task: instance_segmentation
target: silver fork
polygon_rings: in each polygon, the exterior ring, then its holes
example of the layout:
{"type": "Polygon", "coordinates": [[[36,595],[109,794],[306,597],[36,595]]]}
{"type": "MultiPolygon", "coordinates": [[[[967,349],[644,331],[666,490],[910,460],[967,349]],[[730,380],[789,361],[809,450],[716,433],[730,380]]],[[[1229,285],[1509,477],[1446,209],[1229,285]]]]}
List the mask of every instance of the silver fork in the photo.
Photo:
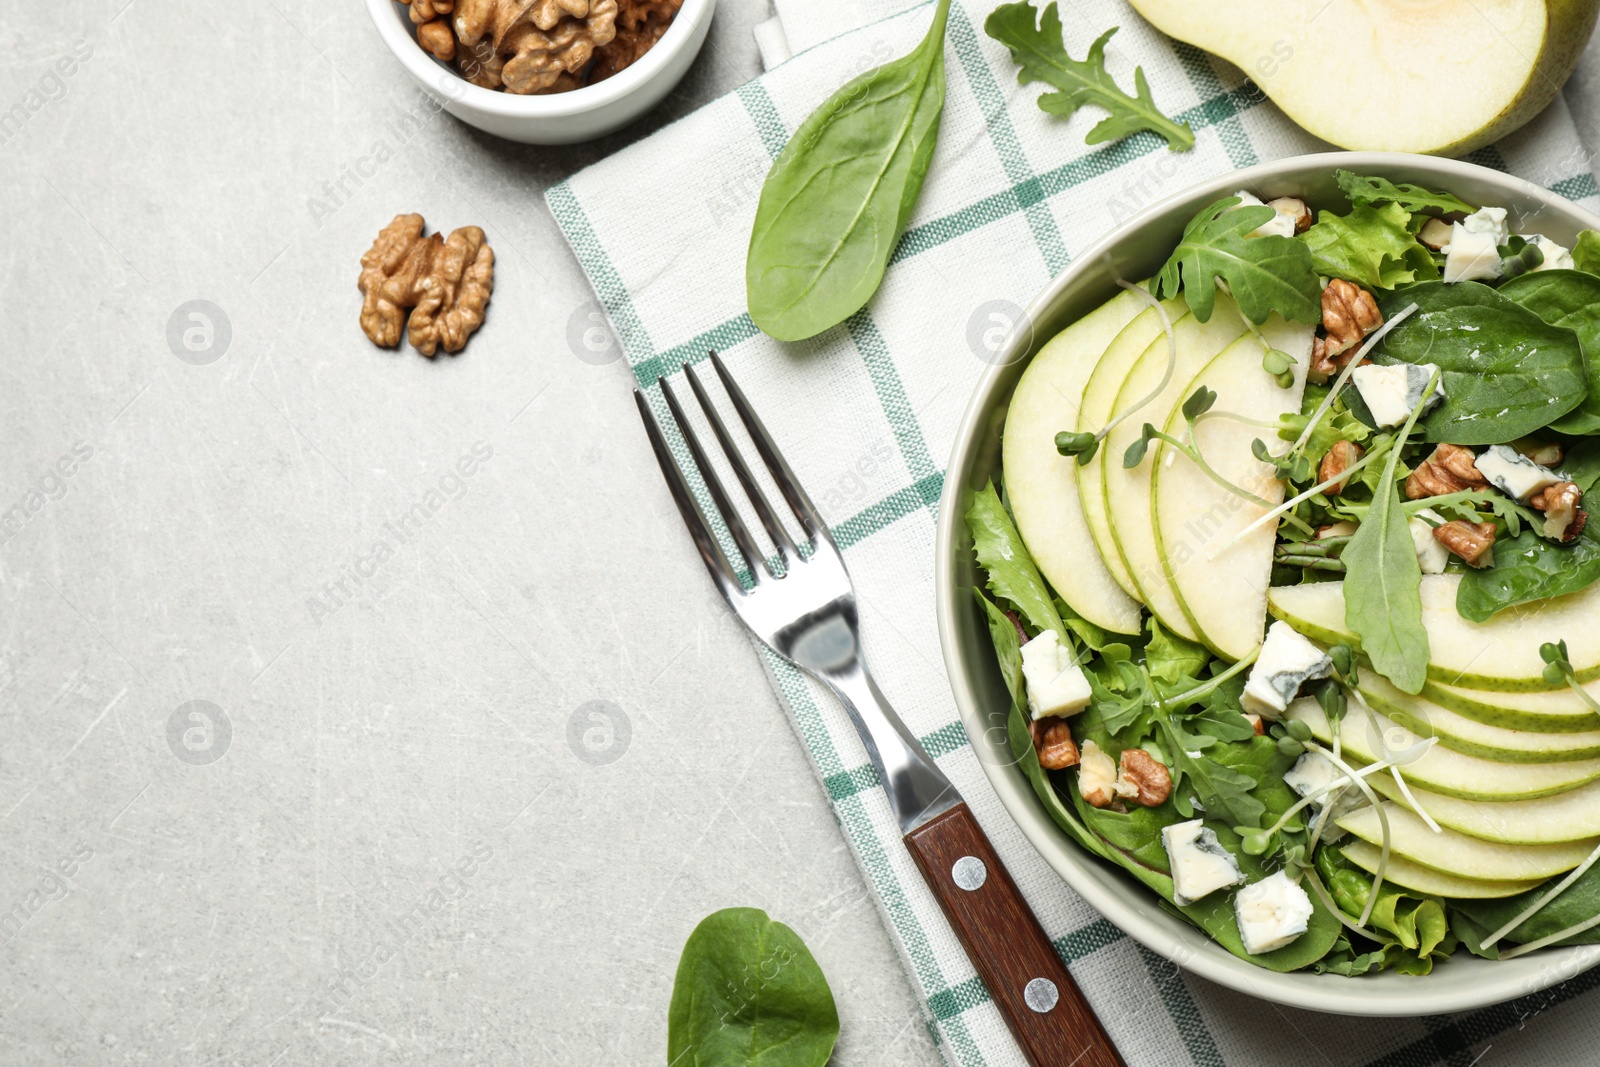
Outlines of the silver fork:
{"type": "Polygon", "coordinates": [[[659,382],[666,404],[714,505],[743,559],[751,583],[747,589],[722,549],[642,390],[634,394],[649,438],[675,502],[711,578],[736,615],[764,645],[829,688],[844,706],[883,784],[908,849],[1030,1063],[1038,1067],[1122,1067],[1123,1062],[962,797],[894,711],[870,675],[861,650],[858,603],[843,558],[829,530],[719,356],[713,353],[710,361],[757,453],[809,542],[803,553],[761,488],[692,366],[686,368],[687,381],[751,507],[777,550],[782,569],[771,567],[716,473],[667,379],[659,382]]]}

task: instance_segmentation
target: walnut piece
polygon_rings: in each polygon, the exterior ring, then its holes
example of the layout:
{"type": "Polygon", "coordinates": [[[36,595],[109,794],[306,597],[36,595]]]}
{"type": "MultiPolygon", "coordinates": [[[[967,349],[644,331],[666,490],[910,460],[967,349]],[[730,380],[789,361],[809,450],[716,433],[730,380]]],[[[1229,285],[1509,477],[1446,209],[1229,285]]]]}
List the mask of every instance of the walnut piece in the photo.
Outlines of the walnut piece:
{"type": "Polygon", "coordinates": [[[594,63],[589,73],[590,84],[602,81],[629,67],[654,47],[670,26],[670,21],[681,1],[662,0],[662,5],[672,8],[664,17],[657,18],[639,13],[650,10],[649,5],[639,0],[619,0],[618,33],[613,42],[596,49],[594,63]]]}
{"type": "Polygon", "coordinates": [[[1259,714],[1246,712],[1243,717],[1252,724],[1255,736],[1263,736],[1265,732],[1263,717],[1259,714]]]}
{"type": "Polygon", "coordinates": [[[1313,217],[1309,208],[1303,200],[1292,197],[1281,197],[1267,202],[1267,206],[1273,208],[1278,214],[1287,216],[1293,219],[1295,234],[1304,233],[1312,225],[1313,217]]]}
{"type": "Polygon", "coordinates": [[[410,18],[413,23],[420,26],[442,16],[447,16],[452,12],[454,5],[454,0],[410,0],[410,18]]]}
{"type": "Polygon", "coordinates": [[[419,352],[432,357],[440,346],[448,352],[459,352],[483,321],[493,284],[493,255],[480,228],[467,226],[452,233],[447,241],[440,233],[423,238],[424,219],[414,213],[399,215],[381,231],[370,250],[363,256],[358,286],[364,297],[360,320],[363,332],[376,344],[386,348],[398,345],[409,310],[409,341],[419,352]]]}
{"type": "Polygon", "coordinates": [[[1452,553],[1474,568],[1485,568],[1493,564],[1492,548],[1495,542],[1496,530],[1494,523],[1488,522],[1473,524],[1460,519],[1440,524],[1432,530],[1433,537],[1442,544],[1452,553]]]}
{"type": "Polygon", "coordinates": [[[1525,457],[1542,466],[1553,469],[1561,464],[1565,456],[1565,448],[1561,442],[1550,442],[1537,440],[1530,438],[1523,438],[1511,443],[1512,448],[1525,457]]]}
{"type": "Polygon", "coordinates": [[[1170,795],[1172,787],[1171,777],[1167,767],[1143,749],[1125,749],[1120,756],[1120,771],[1116,785],[1117,795],[1126,797],[1139,806],[1154,807],[1166,801],[1170,795]]]}
{"type": "Polygon", "coordinates": [[[454,0],[453,30],[460,45],[458,67],[471,83],[526,96],[578,88],[597,48],[610,43],[616,37],[617,0],[454,0]]]}
{"type": "Polygon", "coordinates": [[[1435,450],[1405,481],[1406,497],[1412,500],[1453,493],[1469,489],[1485,489],[1490,484],[1474,464],[1476,456],[1469,448],[1442,442],[1435,450]]]}
{"type": "Polygon", "coordinates": [[[1336,278],[1331,280],[1323,291],[1321,301],[1323,327],[1326,334],[1324,353],[1330,360],[1358,346],[1364,338],[1384,322],[1372,293],[1348,281],[1336,278]]]}
{"type": "MultiPolygon", "coordinates": [[[[1363,451],[1359,445],[1344,439],[1335,442],[1323,459],[1319,467],[1318,482],[1326,482],[1342,475],[1362,457],[1363,451]]],[[[1346,487],[1347,480],[1342,479],[1329,485],[1325,491],[1326,495],[1333,496],[1341,494],[1346,487]]]]}
{"type": "Polygon", "coordinates": [[[1573,482],[1560,482],[1539,491],[1529,501],[1531,506],[1545,513],[1544,535],[1566,544],[1576,540],[1586,524],[1587,514],[1577,506],[1581,501],[1581,489],[1573,482]]]}
{"type": "Polygon", "coordinates": [[[1060,770],[1080,764],[1080,754],[1072,737],[1069,724],[1059,717],[1034,721],[1030,727],[1041,766],[1047,770],[1060,770]]]}
{"type": "Polygon", "coordinates": [[[418,43],[425,51],[442,61],[448,62],[454,59],[456,54],[456,39],[447,19],[440,18],[418,25],[416,33],[418,43]]]}
{"type": "Polygon", "coordinates": [[[1117,797],[1116,782],[1118,775],[1118,765],[1092,740],[1086,740],[1082,746],[1078,777],[1079,793],[1087,803],[1098,808],[1109,807],[1117,797]]]}
{"type": "Polygon", "coordinates": [[[1453,229],[1452,225],[1441,218],[1434,217],[1428,220],[1421,229],[1418,235],[1418,240],[1432,251],[1441,251],[1451,240],[1453,229]]]}

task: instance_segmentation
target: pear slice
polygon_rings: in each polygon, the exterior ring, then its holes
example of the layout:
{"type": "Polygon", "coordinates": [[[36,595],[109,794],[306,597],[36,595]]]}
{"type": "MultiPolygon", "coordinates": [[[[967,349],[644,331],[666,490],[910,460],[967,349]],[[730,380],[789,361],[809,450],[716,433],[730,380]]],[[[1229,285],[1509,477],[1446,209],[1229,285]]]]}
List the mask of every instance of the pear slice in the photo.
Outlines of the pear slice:
{"type": "Polygon", "coordinates": [[[1117,585],[1095,547],[1079,498],[1075,458],[1060,455],[1055,446],[1055,434],[1076,427],[1085,388],[1096,365],[1121,333],[1142,314],[1156,315],[1138,294],[1124,291],[1058,334],[1035,355],[1018,382],[1009,405],[1002,441],[1002,457],[1007,496],[1021,536],[1043,575],[1073,610],[1094,624],[1120,634],[1139,634],[1140,606],[1117,585]]]}
{"type": "MultiPolygon", "coordinates": [[[[1600,778],[1600,759],[1535,764],[1498,762],[1468,756],[1437,745],[1404,761],[1399,771],[1406,782],[1434,792],[1467,800],[1499,801],[1535,798],[1570,791],[1600,778]]],[[[1391,753],[1404,753],[1424,739],[1367,707],[1358,694],[1351,694],[1339,733],[1345,759],[1364,765],[1379,761],[1391,753]]],[[[1286,717],[1304,722],[1317,739],[1330,744],[1333,731],[1315,698],[1302,698],[1290,704],[1286,717]]]]}
{"type": "MultiPolygon", "coordinates": [[[[1110,422],[1119,391],[1128,374],[1153,341],[1166,335],[1162,314],[1154,308],[1149,308],[1126,327],[1101,356],[1084,388],[1076,431],[1097,433],[1110,422]]],[[[1137,588],[1126,570],[1113,538],[1106,510],[1100,456],[1106,446],[1104,440],[1091,461],[1076,467],[1080,501],[1086,523],[1104,564],[1116,582],[1130,598],[1142,603],[1137,588]]],[[[1175,326],[1189,315],[1181,297],[1163,304],[1167,320],[1175,326]]]]}
{"type": "Polygon", "coordinates": [[[1584,731],[1547,733],[1487,724],[1459,714],[1424,697],[1404,693],[1371,670],[1361,670],[1357,687],[1370,707],[1419,736],[1439,738],[1440,744],[1454,751],[1484,759],[1510,763],[1547,763],[1600,758],[1600,722],[1590,717],[1596,728],[1584,731]]]}
{"type": "Polygon", "coordinates": [[[1595,0],[1206,0],[1131,0],[1133,7],[1160,30],[1238,65],[1290,118],[1312,134],[1348,149],[1427,153],[1457,156],[1499,139],[1527,122],[1558,94],[1595,26],[1595,0]]]}
{"type": "MultiPolygon", "coordinates": [[[[1488,899],[1514,896],[1540,885],[1542,879],[1510,880],[1471,879],[1439,871],[1392,854],[1384,870],[1385,881],[1428,895],[1460,899],[1488,899]]],[[[1359,840],[1342,846],[1340,852],[1355,865],[1371,873],[1377,873],[1381,856],[1381,847],[1359,840]]]]}
{"type": "MultiPolygon", "coordinates": [[[[1567,792],[1535,799],[1488,802],[1446,796],[1413,786],[1411,792],[1417,804],[1442,826],[1484,840],[1533,845],[1600,838],[1600,780],[1567,792]]],[[[1379,772],[1366,779],[1378,793],[1403,805],[1410,805],[1391,777],[1379,772]]]]}
{"type": "Polygon", "coordinates": [[[1124,465],[1124,452],[1139,439],[1146,422],[1164,428],[1187,395],[1184,390],[1193,377],[1246,332],[1245,322],[1231,299],[1219,295],[1212,317],[1203,324],[1191,314],[1175,324],[1171,344],[1164,335],[1150,344],[1122,383],[1113,410],[1120,413],[1155,395],[1105,437],[1099,456],[1103,493],[1115,548],[1141,599],[1163,626],[1189,640],[1199,640],[1199,634],[1185,616],[1165,572],[1155,534],[1151,500],[1151,482],[1156,448],[1148,449],[1142,461],[1130,469],[1124,465]]]}
{"type": "MultiPolygon", "coordinates": [[[[1600,730],[1600,715],[1576,692],[1570,688],[1541,692],[1490,692],[1430,681],[1425,683],[1421,695],[1439,705],[1481,723],[1505,728],[1543,732],[1582,732],[1600,730]]],[[[1582,687],[1594,699],[1600,702],[1600,681],[1590,681],[1582,687]]]]}
{"type": "MultiPolygon", "coordinates": [[[[1447,829],[1436,834],[1418,814],[1388,801],[1383,806],[1390,828],[1392,854],[1441,872],[1475,880],[1541,880],[1571,870],[1586,859],[1600,838],[1581,839],[1570,842],[1537,845],[1496,843],[1475,838],[1447,829]]],[[[1360,839],[1381,846],[1382,830],[1376,808],[1366,806],[1337,820],[1338,825],[1360,839]]]]}
{"type": "MultiPolygon", "coordinates": [[[[1420,588],[1424,624],[1430,643],[1429,678],[1448,685],[1500,692],[1548,691],[1565,687],[1545,681],[1539,649],[1542,644],[1566,639],[1571,662],[1581,683],[1600,678],[1600,627],[1593,624],[1600,610],[1600,585],[1592,585],[1578,592],[1541,601],[1524,612],[1508,611],[1481,624],[1462,619],[1454,608],[1459,574],[1423,575],[1420,588]]],[[[1269,592],[1269,610],[1306,636],[1325,643],[1359,644],[1346,624],[1342,581],[1272,588],[1269,592]]]]}
{"type": "MultiPolygon", "coordinates": [[[[1237,661],[1250,653],[1262,640],[1277,524],[1270,522],[1235,542],[1235,534],[1259,518],[1265,509],[1214,482],[1189,458],[1164,443],[1153,453],[1151,482],[1153,526],[1164,574],[1188,623],[1210,649],[1223,658],[1237,661]],[[1228,547],[1212,560],[1210,550],[1225,543],[1228,547]]],[[[1179,392],[1186,399],[1203,385],[1218,394],[1213,409],[1196,424],[1193,445],[1219,475],[1275,505],[1282,500],[1283,488],[1272,467],[1256,459],[1250,448],[1256,438],[1273,438],[1273,431],[1228,415],[1273,423],[1284,413],[1299,412],[1315,327],[1288,323],[1273,315],[1262,325],[1260,337],[1247,333],[1216,357],[1179,392]],[[1286,389],[1261,366],[1267,344],[1293,357],[1293,383],[1286,389]]],[[[1165,425],[1167,435],[1182,439],[1188,434],[1180,405],[1165,425]]]]}

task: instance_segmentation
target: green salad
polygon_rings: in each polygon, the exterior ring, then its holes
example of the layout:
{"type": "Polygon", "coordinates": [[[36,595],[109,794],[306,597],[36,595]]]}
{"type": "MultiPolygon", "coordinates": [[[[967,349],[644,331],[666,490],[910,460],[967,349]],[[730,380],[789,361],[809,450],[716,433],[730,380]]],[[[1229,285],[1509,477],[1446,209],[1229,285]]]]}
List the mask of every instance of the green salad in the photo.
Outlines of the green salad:
{"type": "Polygon", "coordinates": [[[1200,210],[1159,272],[1075,322],[1035,354],[1006,412],[1001,479],[969,499],[966,516],[984,585],[975,591],[1010,698],[1009,744],[1054,823],[1081,847],[1124,870],[1231,953],[1274,971],[1423,974],[1457,951],[1503,960],[1549,945],[1600,941],[1600,529],[1589,528],[1584,503],[1600,469],[1600,234],[1585,230],[1567,247],[1541,233],[1515,233],[1506,209],[1387,179],[1337,171],[1338,205],[1236,193],[1200,210]]]}

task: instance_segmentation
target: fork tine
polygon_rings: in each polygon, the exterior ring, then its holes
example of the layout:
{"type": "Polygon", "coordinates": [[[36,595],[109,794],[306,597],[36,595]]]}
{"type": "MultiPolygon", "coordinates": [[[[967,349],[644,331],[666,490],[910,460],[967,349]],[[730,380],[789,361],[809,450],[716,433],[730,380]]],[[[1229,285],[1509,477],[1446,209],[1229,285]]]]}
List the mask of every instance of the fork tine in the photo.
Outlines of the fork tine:
{"type": "Polygon", "coordinates": [[[713,366],[740,418],[776,484],[808,535],[824,537],[831,542],[831,533],[758,417],[717,353],[711,352],[711,359],[713,366]]]}
{"type": "Polygon", "coordinates": [[[642,391],[635,387],[634,395],[652,447],[671,494],[701,557],[719,590],[727,597],[742,593],[742,587],[704,516],[683,474],[671,452],[655,415],[642,391]]]}
{"type": "Polygon", "coordinates": [[[733,537],[749,568],[752,580],[759,581],[765,564],[764,555],[744,524],[703,449],[668,381],[663,377],[659,382],[663,396],[717,509],[733,537]]]}
{"type": "Polygon", "coordinates": [[[794,542],[769,503],[763,490],[755,480],[741,452],[730,436],[723,421],[692,366],[685,367],[690,386],[737,478],[767,532],[786,560],[792,559],[796,552],[794,542]]]}

